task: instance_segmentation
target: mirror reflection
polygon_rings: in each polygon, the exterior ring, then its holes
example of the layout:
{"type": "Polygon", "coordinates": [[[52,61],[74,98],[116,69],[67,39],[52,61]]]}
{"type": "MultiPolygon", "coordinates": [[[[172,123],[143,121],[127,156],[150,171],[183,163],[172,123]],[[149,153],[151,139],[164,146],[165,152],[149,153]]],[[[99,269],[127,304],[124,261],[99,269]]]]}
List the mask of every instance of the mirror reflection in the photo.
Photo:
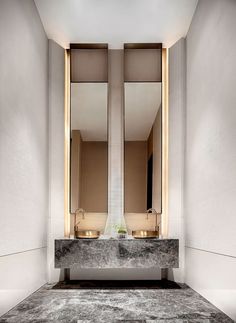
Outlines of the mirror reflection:
{"type": "Polygon", "coordinates": [[[71,83],[71,213],[80,208],[86,212],[107,213],[108,176],[107,159],[108,152],[107,135],[107,83],[71,83]]]}
{"type": "Polygon", "coordinates": [[[135,83],[125,83],[125,172],[125,213],[144,213],[148,209],[153,208],[159,213],[161,213],[161,82],[155,82],[135,83]]]}

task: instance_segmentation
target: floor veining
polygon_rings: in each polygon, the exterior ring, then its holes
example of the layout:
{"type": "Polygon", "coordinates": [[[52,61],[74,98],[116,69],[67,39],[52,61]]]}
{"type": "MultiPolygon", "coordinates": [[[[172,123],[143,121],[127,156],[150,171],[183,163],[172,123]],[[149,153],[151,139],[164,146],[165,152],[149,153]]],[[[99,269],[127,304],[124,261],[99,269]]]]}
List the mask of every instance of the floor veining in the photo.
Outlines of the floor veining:
{"type": "Polygon", "coordinates": [[[73,323],[100,322],[130,322],[161,323],[165,322],[178,323],[229,323],[234,322],[218,309],[186,285],[176,286],[169,284],[165,286],[161,285],[149,284],[146,288],[143,284],[131,285],[126,288],[121,283],[121,288],[118,288],[119,283],[107,285],[103,284],[99,288],[97,285],[81,284],[61,284],[47,284],[31,295],[2,317],[0,318],[0,322],[15,323],[41,323],[52,322],[73,323]]]}

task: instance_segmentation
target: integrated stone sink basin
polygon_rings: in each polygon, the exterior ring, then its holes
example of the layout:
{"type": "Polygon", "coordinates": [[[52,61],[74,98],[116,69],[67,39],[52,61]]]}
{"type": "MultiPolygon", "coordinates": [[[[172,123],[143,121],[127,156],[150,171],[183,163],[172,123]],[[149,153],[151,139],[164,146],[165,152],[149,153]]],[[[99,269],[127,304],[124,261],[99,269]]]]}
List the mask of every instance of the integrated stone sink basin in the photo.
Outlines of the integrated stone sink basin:
{"type": "Polygon", "coordinates": [[[158,231],[144,230],[134,230],[136,231],[132,231],[132,236],[137,239],[152,239],[157,238],[159,237],[159,233],[158,231]]]}
{"type": "Polygon", "coordinates": [[[75,238],[80,239],[98,239],[100,235],[100,231],[92,230],[76,230],[75,233],[75,238]]]}

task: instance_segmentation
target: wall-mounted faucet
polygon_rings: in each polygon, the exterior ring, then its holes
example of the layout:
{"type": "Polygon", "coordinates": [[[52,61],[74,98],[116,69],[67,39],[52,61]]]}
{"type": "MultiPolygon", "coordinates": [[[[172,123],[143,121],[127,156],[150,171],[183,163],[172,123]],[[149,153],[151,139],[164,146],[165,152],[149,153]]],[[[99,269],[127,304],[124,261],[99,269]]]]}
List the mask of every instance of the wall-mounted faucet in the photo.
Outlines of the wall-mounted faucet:
{"type": "Polygon", "coordinates": [[[74,213],[72,213],[74,216],[74,231],[76,231],[76,229],[77,225],[81,222],[80,221],[76,222],[77,213],[79,215],[81,212],[82,216],[82,220],[86,219],[85,218],[85,210],[81,208],[77,208],[79,209],[76,209],[74,213]]]}
{"type": "Polygon", "coordinates": [[[159,227],[161,223],[161,213],[159,213],[153,208],[151,208],[146,211],[147,216],[146,218],[148,221],[148,217],[150,213],[155,215],[155,231],[158,231],[158,227],[159,227]],[[160,215],[160,222],[158,225],[157,222],[157,216],[160,215]]]}

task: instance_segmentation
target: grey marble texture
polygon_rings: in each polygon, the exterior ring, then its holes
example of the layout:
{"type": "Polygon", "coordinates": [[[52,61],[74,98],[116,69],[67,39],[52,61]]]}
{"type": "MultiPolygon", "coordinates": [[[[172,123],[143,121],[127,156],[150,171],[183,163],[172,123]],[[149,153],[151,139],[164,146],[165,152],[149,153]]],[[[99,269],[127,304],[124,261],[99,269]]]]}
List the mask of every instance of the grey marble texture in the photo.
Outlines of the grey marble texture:
{"type": "Polygon", "coordinates": [[[152,322],[191,323],[232,323],[232,320],[194,291],[186,286],[179,289],[147,289],[143,290],[131,289],[122,290],[117,289],[113,290],[95,289],[54,289],[52,285],[46,285],[44,286],[2,317],[0,323],[42,323],[51,322],[74,323],[79,322],[83,323],[90,322],[143,322],[147,323],[152,322]]]}
{"type": "Polygon", "coordinates": [[[178,239],[120,239],[121,240],[113,239],[114,240],[108,239],[89,240],[83,239],[59,239],[55,241],[55,268],[69,268],[73,267],[82,268],[151,268],[155,267],[164,268],[178,268],[179,264],[179,243],[178,239]]]}

